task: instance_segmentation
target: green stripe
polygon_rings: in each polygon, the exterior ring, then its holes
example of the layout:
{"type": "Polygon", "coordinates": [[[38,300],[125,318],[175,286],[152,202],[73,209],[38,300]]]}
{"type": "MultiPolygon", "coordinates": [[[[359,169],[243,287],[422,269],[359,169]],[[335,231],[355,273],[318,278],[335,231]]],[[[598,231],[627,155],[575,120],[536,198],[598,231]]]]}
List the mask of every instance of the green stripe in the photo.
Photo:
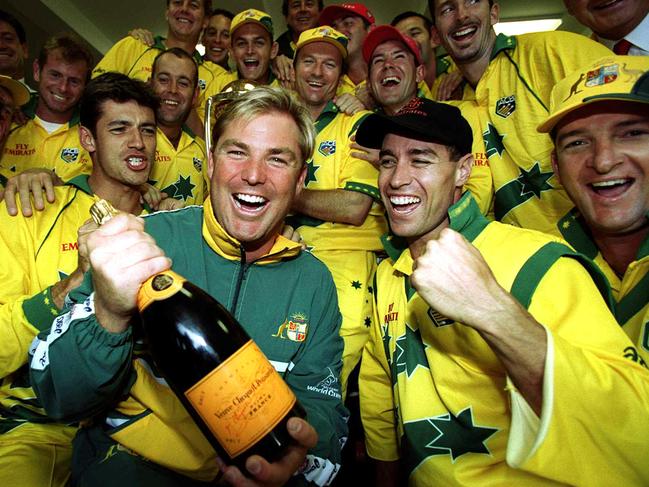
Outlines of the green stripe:
{"type": "Polygon", "coordinates": [[[355,182],[347,182],[343,190],[353,191],[361,193],[368,195],[377,201],[381,200],[380,194],[377,188],[373,186],[361,183],[355,182]]]}
{"type": "Polygon", "coordinates": [[[350,131],[348,134],[348,137],[351,137],[357,130],[360,125],[371,113],[366,113],[355,122],[350,131]]]}
{"type": "Polygon", "coordinates": [[[533,197],[533,193],[529,192],[522,194],[523,185],[516,179],[511,181],[496,191],[494,203],[494,215],[497,221],[501,221],[505,215],[515,208],[526,202],[533,197]]]}
{"type": "Polygon", "coordinates": [[[322,225],[326,221],[312,218],[302,214],[297,214],[295,215],[287,216],[285,219],[285,223],[291,226],[296,229],[302,226],[315,227],[322,225]]]}
{"type": "Polygon", "coordinates": [[[595,264],[586,257],[573,251],[569,247],[557,242],[550,242],[542,247],[529,258],[519,271],[511,287],[511,293],[525,308],[529,307],[533,295],[540,282],[552,265],[561,257],[575,258],[587,270],[610,309],[614,312],[615,306],[607,280],[595,264]]]}
{"type": "Polygon", "coordinates": [[[594,243],[587,229],[583,224],[577,209],[574,208],[558,221],[557,226],[562,236],[574,249],[592,259],[596,257],[599,252],[598,248],[594,243]]]}
{"type": "Polygon", "coordinates": [[[646,273],[634,287],[616,306],[616,317],[620,325],[624,325],[646,305],[649,303],[649,273],[646,273]]]}

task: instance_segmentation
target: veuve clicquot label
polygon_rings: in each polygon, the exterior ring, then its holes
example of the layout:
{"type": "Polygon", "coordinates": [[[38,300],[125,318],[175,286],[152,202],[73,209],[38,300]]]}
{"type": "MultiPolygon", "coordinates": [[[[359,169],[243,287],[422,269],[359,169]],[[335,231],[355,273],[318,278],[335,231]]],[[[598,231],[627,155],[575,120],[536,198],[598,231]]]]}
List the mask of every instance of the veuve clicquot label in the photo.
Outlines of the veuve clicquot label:
{"type": "Polygon", "coordinates": [[[273,429],[286,415],[296,402],[295,396],[254,342],[250,340],[220,365],[196,384],[186,391],[185,395],[222,446],[231,457],[235,457],[249,448],[273,429]]]}

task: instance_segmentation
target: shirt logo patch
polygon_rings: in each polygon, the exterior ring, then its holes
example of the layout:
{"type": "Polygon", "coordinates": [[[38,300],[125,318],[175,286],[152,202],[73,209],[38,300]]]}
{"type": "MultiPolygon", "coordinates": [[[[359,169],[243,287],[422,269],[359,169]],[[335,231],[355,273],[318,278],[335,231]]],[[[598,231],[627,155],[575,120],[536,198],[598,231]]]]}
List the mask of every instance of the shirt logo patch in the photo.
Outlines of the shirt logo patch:
{"type": "Polygon", "coordinates": [[[307,386],[307,390],[319,393],[328,396],[334,397],[341,400],[341,395],[339,391],[339,380],[334,374],[331,368],[327,367],[328,373],[327,377],[314,386],[307,386]]]}
{"type": "Polygon", "coordinates": [[[276,334],[271,335],[274,337],[278,337],[282,339],[288,339],[295,342],[304,342],[308,333],[308,319],[303,313],[296,313],[289,318],[285,320],[279,327],[276,334]]]}
{"type": "Polygon", "coordinates": [[[71,163],[75,162],[78,158],[79,154],[79,149],[77,148],[63,148],[61,152],[61,156],[60,156],[63,161],[67,163],[71,163]]]}
{"type": "Polygon", "coordinates": [[[321,154],[325,156],[329,156],[335,154],[336,150],[336,141],[334,140],[330,140],[328,141],[324,141],[319,145],[318,150],[321,154]]]}
{"type": "Polygon", "coordinates": [[[194,157],[193,160],[193,164],[195,168],[198,172],[201,172],[202,170],[202,160],[198,158],[194,157]]]}
{"type": "Polygon", "coordinates": [[[454,320],[448,318],[443,315],[437,311],[431,308],[430,307],[427,313],[436,327],[448,326],[454,323],[454,320]]]}
{"type": "Polygon", "coordinates": [[[200,89],[201,90],[205,90],[207,84],[206,81],[207,80],[201,79],[198,80],[198,85],[200,89]]]}
{"type": "Polygon", "coordinates": [[[496,114],[503,118],[508,118],[516,109],[516,101],[514,95],[510,95],[502,98],[497,101],[495,110],[496,114]]]}
{"type": "Polygon", "coordinates": [[[587,72],[585,86],[588,87],[593,87],[607,84],[612,82],[616,80],[619,74],[618,67],[617,63],[611,65],[603,66],[596,70],[591,71],[587,72]]]}

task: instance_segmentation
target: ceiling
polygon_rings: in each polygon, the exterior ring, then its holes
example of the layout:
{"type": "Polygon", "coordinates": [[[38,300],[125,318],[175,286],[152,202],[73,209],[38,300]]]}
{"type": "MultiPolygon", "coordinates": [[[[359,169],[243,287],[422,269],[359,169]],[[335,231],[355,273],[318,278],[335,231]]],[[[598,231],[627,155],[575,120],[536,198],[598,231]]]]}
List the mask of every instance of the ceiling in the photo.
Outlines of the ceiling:
{"type": "MultiPolygon", "coordinates": [[[[3,0],[3,7],[19,19],[26,28],[31,59],[36,56],[39,46],[51,35],[64,31],[74,31],[89,42],[95,53],[97,59],[111,47],[113,43],[126,35],[131,28],[138,27],[148,28],[156,34],[166,34],[166,22],[164,16],[165,2],[159,0],[3,0]]],[[[566,13],[562,0],[500,0],[501,12],[501,20],[519,20],[553,16],[563,18],[563,23],[560,29],[583,32],[583,28],[570,16],[566,13]]],[[[410,10],[427,14],[427,0],[400,0],[396,2],[381,0],[365,0],[364,3],[371,9],[379,23],[387,23],[399,13],[410,10]]],[[[275,32],[282,32],[285,28],[284,20],[281,12],[281,0],[213,0],[213,5],[236,12],[250,7],[266,11],[273,17],[277,26],[275,32]]],[[[338,1],[325,0],[325,5],[343,3],[338,1]]]]}

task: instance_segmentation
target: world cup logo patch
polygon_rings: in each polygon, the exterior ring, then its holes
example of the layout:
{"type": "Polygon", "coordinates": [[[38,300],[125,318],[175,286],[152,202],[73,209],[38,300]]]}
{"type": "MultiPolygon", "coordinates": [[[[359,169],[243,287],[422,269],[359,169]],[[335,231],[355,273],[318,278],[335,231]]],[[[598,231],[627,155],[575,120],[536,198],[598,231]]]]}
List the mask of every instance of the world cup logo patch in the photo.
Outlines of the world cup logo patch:
{"type": "Polygon", "coordinates": [[[195,168],[198,172],[201,172],[202,170],[202,160],[196,157],[193,157],[193,164],[195,168]]]}
{"type": "Polygon", "coordinates": [[[324,141],[319,145],[318,150],[321,154],[325,156],[329,156],[335,154],[336,150],[336,141],[334,140],[330,140],[328,141],[324,141]]]}
{"type": "Polygon", "coordinates": [[[75,162],[78,158],[79,154],[79,149],[77,148],[63,148],[60,156],[63,161],[67,163],[71,163],[75,162]]]}
{"type": "Polygon", "coordinates": [[[514,95],[510,95],[502,98],[497,101],[495,110],[497,115],[503,118],[508,118],[516,109],[516,101],[514,95]]]}

